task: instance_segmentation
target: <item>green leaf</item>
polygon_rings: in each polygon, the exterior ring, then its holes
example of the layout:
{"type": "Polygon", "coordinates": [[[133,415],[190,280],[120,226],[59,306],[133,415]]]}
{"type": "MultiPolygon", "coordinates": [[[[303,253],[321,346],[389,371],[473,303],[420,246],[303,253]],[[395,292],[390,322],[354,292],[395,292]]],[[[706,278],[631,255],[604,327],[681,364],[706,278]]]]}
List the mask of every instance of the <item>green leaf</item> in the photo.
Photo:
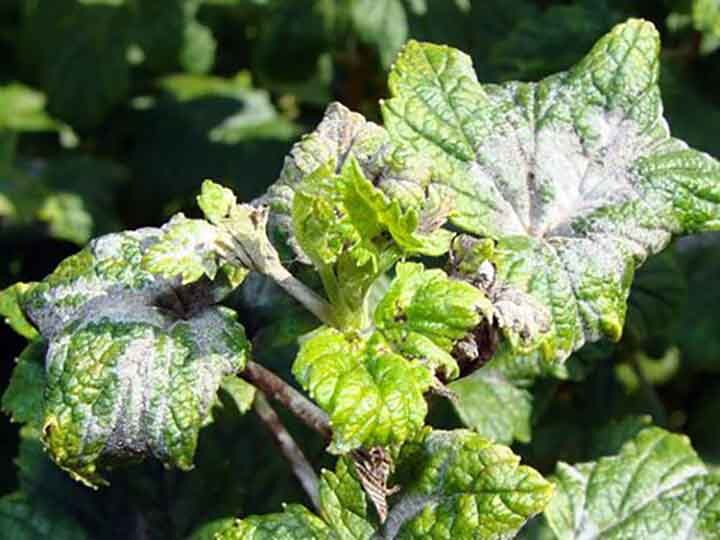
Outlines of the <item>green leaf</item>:
{"type": "Polygon", "coordinates": [[[304,186],[307,197],[321,193],[336,205],[367,242],[382,231],[388,231],[399,245],[408,252],[438,255],[447,251],[450,234],[439,228],[446,222],[453,198],[445,187],[433,182],[432,163],[419,156],[411,155],[398,150],[391,143],[384,129],[336,102],[327,107],[323,120],[316,129],[293,147],[278,180],[261,200],[271,208],[270,233],[275,241],[289,244],[302,262],[310,262],[295,235],[292,216],[296,190],[304,186]]]}
{"type": "Polygon", "coordinates": [[[552,324],[542,349],[544,358],[563,360],[584,343],[604,336],[618,340],[623,326],[628,293],[634,270],[646,257],[661,250],[674,235],[698,232],[720,227],[720,164],[709,156],[693,150],[669,135],[657,86],[659,39],[653,25],[644,21],[630,20],[603,37],[583,60],[568,71],[534,83],[510,83],[499,86],[479,85],[468,56],[449,47],[411,42],[400,53],[388,80],[393,97],[382,105],[385,124],[393,140],[447,167],[446,183],[456,192],[457,205],[450,219],[459,229],[497,241],[493,257],[498,282],[526,292],[551,310],[552,324]]]}
{"type": "Polygon", "coordinates": [[[404,441],[422,427],[428,409],[423,394],[434,384],[431,372],[420,361],[409,361],[395,352],[380,334],[375,334],[368,340],[348,337],[336,330],[324,327],[314,333],[303,343],[293,366],[293,375],[320,406],[328,412],[333,430],[333,442],[329,451],[340,454],[361,446],[382,446],[404,441]]]}
{"type": "Polygon", "coordinates": [[[677,4],[680,10],[672,12],[668,18],[668,26],[671,31],[679,30],[691,25],[693,29],[701,33],[700,50],[701,54],[709,54],[714,52],[720,45],[720,3],[715,0],[691,0],[677,4]]]}
{"type": "Polygon", "coordinates": [[[408,24],[405,9],[401,0],[358,0],[352,3],[352,18],[356,32],[361,40],[377,48],[382,64],[388,68],[396,54],[407,39],[408,31],[408,24]]]}
{"type": "Polygon", "coordinates": [[[97,125],[113,107],[119,104],[126,97],[129,86],[130,72],[126,57],[130,16],[123,7],[97,4],[91,5],[83,4],[74,0],[41,0],[27,4],[22,24],[21,59],[36,70],[48,99],[48,111],[76,128],[85,128],[97,125]]]}
{"type": "Polygon", "coordinates": [[[129,8],[132,18],[131,37],[142,50],[144,65],[155,71],[175,71],[180,67],[191,73],[205,73],[212,67],[215,57],[215,42],[208,29],[196,21],[196,13],[201,2],[197,0],[157,0],[153,2],[132,3],[129,8]]]}
{"type": "Polygon", "coordinates": [[[443,371],[445,380],[456,379],[459,374],[457,363],[451,354],[457,341],[464,337],[483,320],[492,318],[493,307],[482,292],[468,283],[450,278],[441,270],[425,270],[421,264],[411,263],[400,263],[395,268],[396,276],[386,293],[375,309],[374,320],[377,329],[395,346],[397,351],[407,358],[421,360],[434,371],[443,371]]]}
{"type": "Polygon", "coordinates": [[[545,514],[551,527],[559,539],[596,538],[610,539],[631,537],[656,538],[686,537],[700,540],[717,538],[717,521],[720,510],[720,478],[708,472],[692,448],[687,437],[670,433],[658,428],[646,428],[625,444],[616,455],[573,466],[563,463],[558,464],[555,479],[558,489],[545,514]]]}
{"type": "Polygon", "coordinates": [[[0,294],[0,313],[4,318],[5,322],[16,332],[29,340],[35,339],[38,335],[37,331],[28,321],[21,307],[23,297],[28,291],[32,290],[33,284],[19,282],[3,290],[0,294]]]}
{"type": "Polygon", "coordinates": [[[90,538],[77,521],[61,512],[45,507],[37,507],[23,494],[19,492],[0,498],[0,530],[5,538],[16,540],[85,540],[90,538]]]}
{"type": "Polygon", "coordinates": [[[360,482],[351,471],[349,463],[342,458],[337,464],[335,472],[323,471],[319,487],[320,497],[320,518],[301,506],[293,504],[285,507],[282,513],[248,517],[230,524],[216,536],[217,540],[294,540],[302,538],[317,540],[371,540],[375,527],[367,518],[367,502],[360,482]]]}
{"type": "Polygon", "coordinates": [[[509,444],[516,440],[527,443],[531,438],[532,395],[526,390],[518,387],[499,370],[484,368],[451,384],[450,389],[457,397],[453,404],[463,423],[484,437],[505,444],[509,444]]]}
{"type": "Polygon", "coordinates": [[[61,124],[49,116],[45,110],[46,102],[45,96],[40,92],[24,85],[19,83],[12,83],[0,87],[0,130],[7,130],[19,132],[54,131],[62,128],[61,124]]]}
{"type": "Polygon", "coordinates": [[[459,368],[452,354],[455,345],[492,313],[492,306],[482,292],[468,283],[450,278],[441,269],[425,270],[421,264],[401,263],[396,266],[397,275],[376,307],[373,316],[375,329],[361,337],[324,327],[315,332],[303,342],[293,367],[295,377],[317,403],[330,415],[334,436],[332,450],[341,453],[362,446],[386,445],[407,440],[422,426],[428,407],[422,394],[437,383],[436,374],[450,380],[459,377],[459,368]]]}
{"type": "Polygon", "coordinates": [[[248,411],[252,406],[255,395],[255,387],[234,375],[231,375],[224,378],[221,383],[221,389],[231,397],[239,412],[244,413],[248,411]]]}
{"type": "Polygon", "coordinates": [[[2,397],[2,411],[10,415],[13,422],[28,423],[31,427],[40,428],[43,422],[44,401],[43,396],[46,378],[44,362],[45,346],[41,341],[35,341],[26,346],[18,358],[9,383],[2,397]]]}
{"type": "Polygon", "coordinates": [[[579,1],[571,5],[551,5],[541,13],[520,19],[507,35],[499,35],[491,47],[489,57],[504,80],[526,80],[544,76],[568,68],[583,54],[611,27],[619,21],[619,14],[612,11],[605,0],[579,1]]]}
{"type": "Polygon", "coordinates": [[[141,264],[143,269],[158,275],[171,279],[180,276],[183,284],[191,283],[196,281],[205,275],[213,280],[222,262],[219,257],[217,245],[221,234],[218,228],[203,220],[189,219],[179,213],[163,226],[163,235],[159,241],[151,246],[144,255],[141,264]]]}
{"type": "Polygon", "coordinates": [[[209,180],[205,180],[202,185],[201,192],[197,199],[198,204],[206,218],[213,224],[218,225],[222,219],[226,217],[237,203],[237,199],[231,190],[221,186],[209,180]]]}
{"type": "Polygon", "coordinates": [[[383,538],[416,539],[475,538],[481,539],[512,538],[529,518],[543,510],[552,496],[553,486],[536,471],[519,463],[520,459],[509,448],[494,444],[480,436],[464,429],[450,432],[432,431],[420,442],[406,444],[400,455],[396,479],[404,487],[403,494],[393,506],[384,525],[383,538]]]}

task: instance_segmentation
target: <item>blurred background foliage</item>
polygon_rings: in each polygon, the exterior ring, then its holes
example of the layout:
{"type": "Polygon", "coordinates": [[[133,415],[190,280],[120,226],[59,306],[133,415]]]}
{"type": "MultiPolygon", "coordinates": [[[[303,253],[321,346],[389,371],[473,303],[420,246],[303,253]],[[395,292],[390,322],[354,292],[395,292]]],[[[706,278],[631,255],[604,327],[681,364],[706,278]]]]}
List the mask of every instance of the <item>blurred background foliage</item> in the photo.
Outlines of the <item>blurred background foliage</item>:
{"type": "MultiPolygon", "coordinates": [[[[276,178],[290,145],[318,122],[327,103],[336,99],[378,121],[378,100],[387,95],[386,74],[396,52],[408,38],[451,44],[471,54],[481,81],[533,80],[573,65],[614,23],[634,15],[652,20],[663,34],[662,81],[667,116],[674,134],[719,157],[720,153],[720,0],[575,0],[0,0],[0,285],[40,279],[93,236],[121,229],[160,224],[176,211],[193,212],[193,199],[202,179],[209,177],[232,187],[246,201],[261,194],[276,178]]],[[[572,461],[592,457],[603,443],[591,430],[628,414],[651,414],[657,423],[689,434],[707,462],[720,465],[720,443],[716,424],[720,409],[720,237],[708,235],[679,242],[640,270],[631,297],[625,336],[619,344],[596,344],[570,360],[570,381],[545,380],[521,393],[532,405],[532,440],[516,447],[530,463],[547,472],[557,459],[572,461]]],[[[101,517],[129,512],[117,494],[136,478],[157,480],[134,488],[146,498],[166,501],[165,524],[181,536],[212,516],[276,510],[280,501],[303,499],[283,463],[276,459],[262,428],[227,404],[216,412],[219,421],[203,433],[196,472],[184,475],[149,468],[144,476],[125,475],[91,503],[106,505],[106,514],[83,510],[91,495],[48,463],[34,438],[22,438],[6,416],[0,418],[0,495],[22,487],[24,495],[49,504],[32,510],[40,522],[72,498],[74,520],[89,519],[110,538],[101,517]]],[[[313,326],[273,285],[253,277],[233,299],[259,348],[260,359],[285,374],[295,351],[295,338],[313,326]]],[[[3,325],[0,388],[5,386],[23,342],[3,325]]],[[[289,421],[310,454],[323,462],[321,444],[289,421]]],[[[433,404],[432,418],[457,424],[446,404],[433,404]]]]}

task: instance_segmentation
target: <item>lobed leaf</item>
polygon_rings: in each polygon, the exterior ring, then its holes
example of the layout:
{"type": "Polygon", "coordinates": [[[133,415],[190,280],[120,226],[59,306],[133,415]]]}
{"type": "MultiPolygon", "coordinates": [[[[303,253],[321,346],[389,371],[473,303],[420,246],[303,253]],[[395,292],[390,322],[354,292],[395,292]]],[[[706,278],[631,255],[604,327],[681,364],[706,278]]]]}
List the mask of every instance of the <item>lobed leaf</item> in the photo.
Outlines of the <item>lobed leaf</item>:
{"type": "Polygon", "coordinates": [[[534,83],[509,83],[497,86],[479,84],[468,56],[448,47],[410,41],[400,54],[388,79],[393,97],[382,105],[385,124],[393,141],[426,155],[451,171],[444,180],[456,194],[457,205],[449,220],[463,231],[493,239],[497,244],[491,261],[496,267],[498,281],[530,294],[551,310],[552,325],[542,350],[544,358],[563,360],[584,343],[604,336],[618,340],[623,326],[628,294],[634,271],[649,255],[659,252],[674,235],[698,232],[719,227],[720,163],[670,137],[657,85],[659,42],[657,31],[646,21],[630,20],[600,39],[587,56],[572,69],[534,83]]]}

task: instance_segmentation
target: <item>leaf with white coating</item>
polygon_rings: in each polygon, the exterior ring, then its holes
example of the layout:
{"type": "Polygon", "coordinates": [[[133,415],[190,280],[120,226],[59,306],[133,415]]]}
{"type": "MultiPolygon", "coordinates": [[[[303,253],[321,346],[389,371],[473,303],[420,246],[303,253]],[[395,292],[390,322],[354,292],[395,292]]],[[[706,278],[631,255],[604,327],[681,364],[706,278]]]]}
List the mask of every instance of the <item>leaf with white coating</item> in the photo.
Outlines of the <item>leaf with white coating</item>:
{"type": "Polygon", "coordinates": [[[674,538],[691,538],[695,540],[718,539],[717,523],[720,516],[720,476],[709,472],[692,448],[687,437],[670,433],[658,428],[646,428],[624,445],[616,455],[601,458],[597,461],[575,465],[559,463],[554,479],[558,488],[545,514],[548,522],[559,540],[577,540],[642,538],[647,540],[674,538]]]}
{"type": "Polygon", "coordinates": [[[630,19],[599,40],[588,55],[570,70],[533,83],[479,84],[468,56],[450,47],[410,42],[400,54],[389,77],[392,98],[383,103],[384,122],[393,142],[403,145],[446,167],[445,181],[458,199],[451,221],[462,230],[497,241],[493,260],[499,281],[528,293],[550,309],[553,324],[542,351],[545,358],[563,360],[584,343],[604,336],[618,340],[623,326],[628,292],[635,268],[649,256],[661,250],[673,236],[720,228],[720,163],[670,137],[658,88],[660,38],[651,23],[630,19]]]}

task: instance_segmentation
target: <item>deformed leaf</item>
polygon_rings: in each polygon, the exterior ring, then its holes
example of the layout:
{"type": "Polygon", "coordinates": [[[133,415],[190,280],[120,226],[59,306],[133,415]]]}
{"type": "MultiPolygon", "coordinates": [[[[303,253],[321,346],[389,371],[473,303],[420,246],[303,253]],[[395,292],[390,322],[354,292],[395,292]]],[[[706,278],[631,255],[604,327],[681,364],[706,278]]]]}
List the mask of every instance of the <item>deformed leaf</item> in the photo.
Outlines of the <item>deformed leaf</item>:
{"type": "Polygon", "coordinates": [[[448,232],[439,229],[445,222],[452,207],[452,195],[447,188],[434,181],[433,164],[421,156],[404,152],[393,145],[384,129],[337,103],[332,103],[326,110],[324,118],[314,131],[295,145],[286,160],[279,179],[258,202],[269,205],[271,212],[270,233],[274,240],[289,244],[303,262],[310,262],[295,237],[291,216],[297,188],[311,175],[327,184],[325,188],[342,200],[347,212],[355,212],[355,220],[369,219],[368,228],[375,222],[390,230],[396,242],[409,252],[439,254],[447,250],[448,232]],[[331,178],[333,174],[345,177],[345,181],[331,178]],[[347,193],[341,197],[338,191],[344,186],[347,193]],[[357,167],[346,167],[355,160],[357,167]]]}
{"type": "Polygon", "coordinates": [[[687,437],[670,433],[658,428],[647,428],[623,445],[617,454],[591,462],[574,465],[559,463],[554,480],[558,489],[545,514],[550,526],[560,540],[575,539],[609,539],[632,538],[660,539],[681,537],[701,540],[717,538],[717,521],[720,514],[720,477],[709,472],[692,448],[687,437]]]}
{"type": "Polygon", "coordinates": [[[448,250],[452,233],[439,227],[445,220],[425,231],[421,227],[420,216],[415,208],[403,209],[399,201],[393,200],[366,178],[358,161],[351,157],[338,174],[334,174],[335,166],[332,162],[325,164],[303,179],[296,187],[292,209],[292,223],[296,241],[318,270],[330,300],[343,313],[353,313],[362,309],[368,289],[377,278],[385,272],[404,254],[441,255],[448,250]]]}
{"type": "Polygon", "coordinates": [[[403,494],[391,510],[383,529],[381,539],[427,539],[466,538],[493,539],[513,537],[530,517],[542,511],[550,500],[553,492],[553,485],[532,468],[519,464],[520,459],[509,448],[495,444],[477,434],[464,430],[430,432],[420,442],[406,444],[399,457],[397,481],[404,486],[403,494]]]}
{"type": "Polygon", "coordinates": [[[187,321],[168,321],[159,316],[153,321],[129,314],[125,319],[102,317],[72,326],[51,342],[47,355],[47,379],[44,427],[44,440],[53,459],[76,478],[92,484],[104,482],[98,471],[101,466],[137,459],[149,454],[169,464],[186,470],[191,468],[200,428],[210,420],[209,412],[223,376],[240,370],[244,367],[247,345],[242,328],[225,312],[207,310],[187,321]]]}
{"type": "Polygon", "coordinates": [[[233,311],[212,306],[216,300],[212,282],[201,282],[183,288],[179,280],[167,280],[144,270],[141,264],[144,254],[165,238],[161,229],[141,229],[97,238],[81,252],[63,261],[53,273],[35,286],[25,297],[23,306],[30,319],[49,343],[45,363],[47,374],[44,409],[44,441],[52,458],[76,478],[92,484],[100,483],[103,466],[150,456],[184,469],[191,468],[199,430],[210,420],[210,410],[223,377],[244,368],[248,347],[243,328],[236,321],[233,311]]]}
{"type": "Polygon", "coordinates": [[[563,360],[584,343],[605,336],[618,340],[623,326],[629,287],[636,267],[667,244],[671,237],[720,227],[720,163],[670,137],[657,85],[659,36],[651,23],[633,19],[612,29],[576,67],[536,83],[479,84],[468,56],[446,46],[410,42],[401,52],[390,75],[391,98],[382,105],[385,124],[393,141],[422,154],[451,171],[444,179],[456,194],[457,204],[449,219],[460,229],[497,242],[492,261],[499,281],[528,293],[550,309],[552,324],[542,352],[546,358],[563,360]]]}

